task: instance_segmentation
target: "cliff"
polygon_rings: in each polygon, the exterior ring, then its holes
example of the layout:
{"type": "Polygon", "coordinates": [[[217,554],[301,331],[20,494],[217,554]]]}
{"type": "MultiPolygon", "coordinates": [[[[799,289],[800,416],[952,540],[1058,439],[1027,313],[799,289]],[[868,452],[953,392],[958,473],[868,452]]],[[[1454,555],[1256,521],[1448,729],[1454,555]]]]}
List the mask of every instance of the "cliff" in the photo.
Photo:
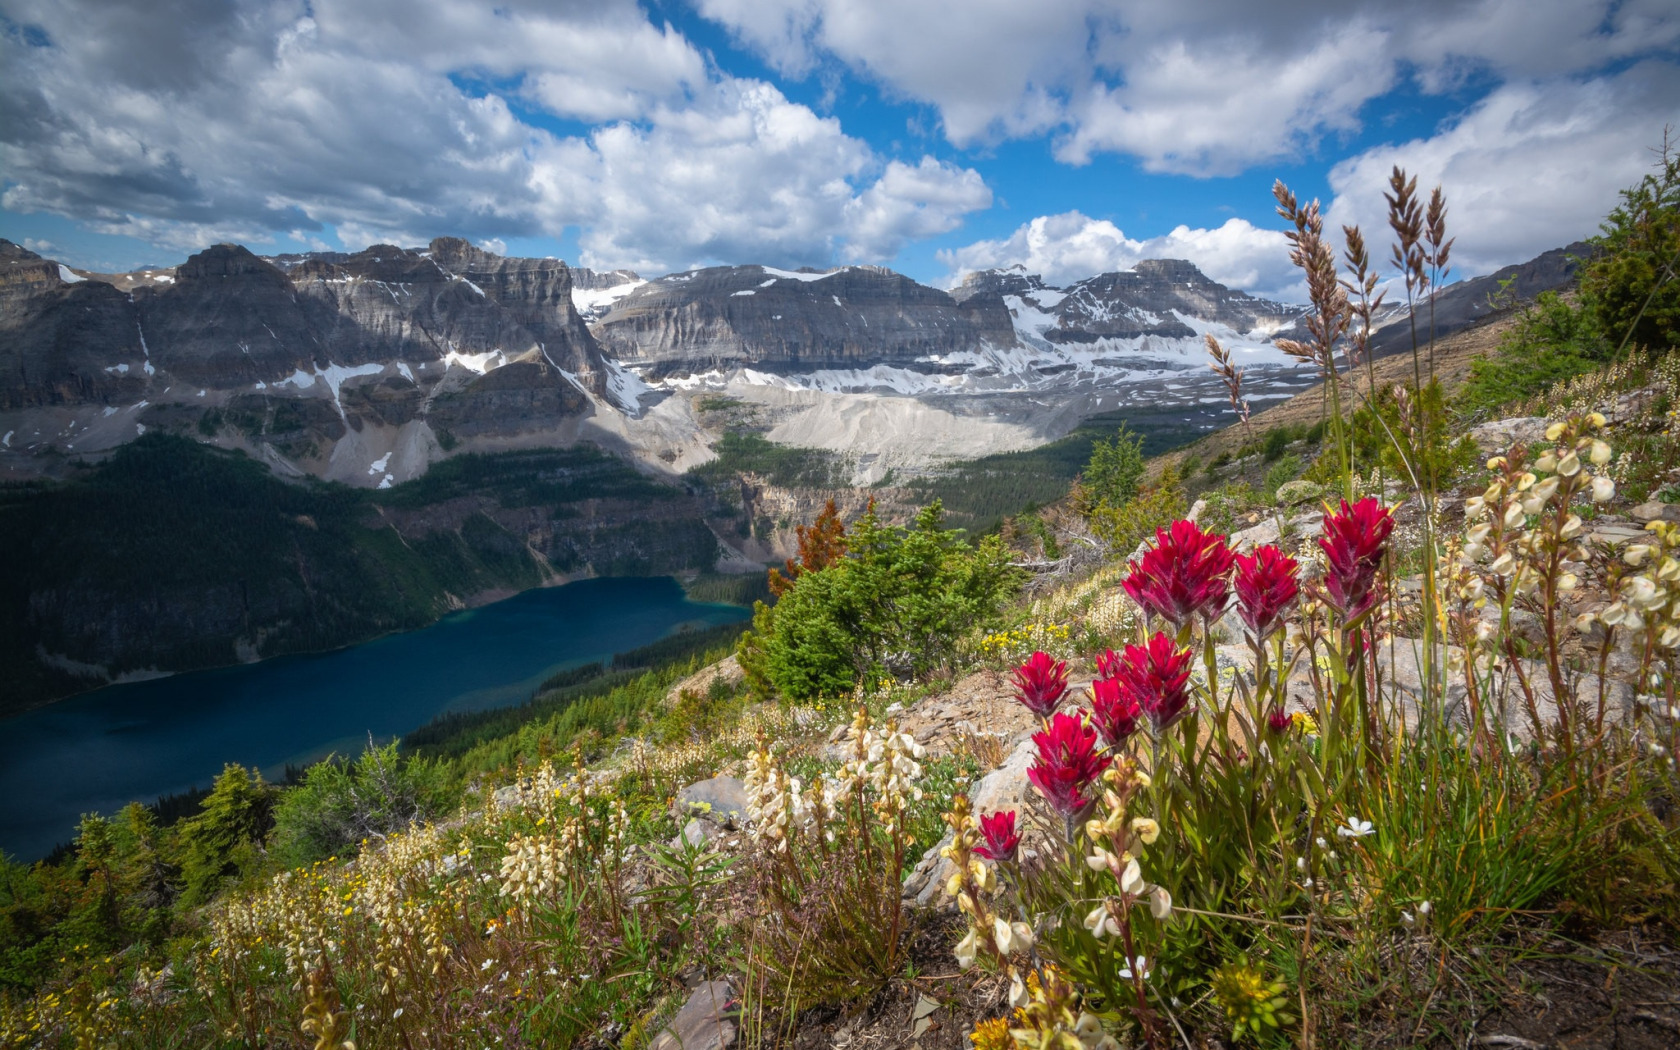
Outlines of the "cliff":
{"type": "Polygon", "coordinates": [[[927,359],[983,346],[1014,346],[1015,334],[1008,310],[997,296],[975,296],[962,300],[891,271],[873,267],[847,267],[831,271],[785,271],[760,266],[712,267],[651,280],[620,298],[591,329],[605,350],[620,361],[646,367],[654,376],[743,367],[782,372],[890,364],[934,370],[927,359]]]}

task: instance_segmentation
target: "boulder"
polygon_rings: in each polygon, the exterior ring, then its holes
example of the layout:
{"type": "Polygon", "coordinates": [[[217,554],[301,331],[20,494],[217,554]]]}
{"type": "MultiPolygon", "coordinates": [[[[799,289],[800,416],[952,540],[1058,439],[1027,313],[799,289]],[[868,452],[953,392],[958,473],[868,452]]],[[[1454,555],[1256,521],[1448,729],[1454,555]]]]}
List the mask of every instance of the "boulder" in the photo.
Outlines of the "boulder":
{"type": "Polygon", "coordinates": [[[706,981],[699,985],[669,1024],[659,1031],[649,1044],[649,1050],[723,1050],[734,1043],[738,1029],[736,1019],[739,1008],[726,981],[706,981]]]}
{"type": "Polygon", "coordinates": [[[1240,553],[1251,553],[1256,547],[1278,543],[1279,531],[1276,520],[1268,518],[1253,526],[1232,533],[1228,540],[1229,547],[1240,553]]]}
{"type": "MultiPolygon", "coordinates": [[[[1029,736],[1024,735],[1002,765],[981,779],[970,794],[971,808],[976,816],[1013,809],[1022,816],[1032,789],[1025,773],[1036,755],[1036,748],[1029,736]]],[[[925,853],[915,869],[905,878],[903,897],[922,908],[939,903],[944,896],[944,885],[954,870],[950,861],[940,855],[940,851],[951,844],[951,837],[948,833],[925,853]]]]}
{"type": "Polygon", "coordinates": [[[1651,500],[1632,509],[1629,513],[1635,519],[1644,522],[1659,520],[1671,522],[1680,522],[1680,504],[1662,502],[1658,500],[1651,500]]]}
{"type": "Polygon", "coordinates": [[[1324,497],[1325,489],[1316,483],[1302,479],[1298,479],[1283,483],[1277,490],[1276,498],[1279,503],[1286,506],[1314,503],[1324,497]]]}
{"type": "Polygon", "coordinates": [[[1519,441],[1532,446],[1545,441],[1545,432],[1551,421],[1544,417],[1514,417],[1481,424],[1471,429],[1470,436],[1480,450],[1486,455],[1503,454],[1519,441]]]}
{"type": "Polygon", "coordinates": [[[699,817],[728,826],[745,819],[747,811],[747,798],[744,783],[739,777],[718,776],[682,788],[677,793],[673,808],[673,817],[679,821],[689,817],[699,817]]]}

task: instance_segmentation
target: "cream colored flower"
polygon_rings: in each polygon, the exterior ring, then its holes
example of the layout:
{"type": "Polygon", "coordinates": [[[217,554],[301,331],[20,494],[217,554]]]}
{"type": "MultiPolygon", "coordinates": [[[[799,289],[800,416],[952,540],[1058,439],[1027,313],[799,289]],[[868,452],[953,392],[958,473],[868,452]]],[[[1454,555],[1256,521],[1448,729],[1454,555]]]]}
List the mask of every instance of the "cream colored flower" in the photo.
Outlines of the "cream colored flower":
{"type": "Polygon", "coordinates": [[[978,946],[977,932],[971,928],[954,950],[954,955],[961,969],[968,969],[974,962],[977,954],[978,946]]]}
{"type": "Polygon", "coordinates": [[[1146,891],[1148,885],[1142,878],[1140,865],[1134,857],[1128,861],[1119,878],[1121,891],[1129,895],[1138,895],[1146,891]]]}

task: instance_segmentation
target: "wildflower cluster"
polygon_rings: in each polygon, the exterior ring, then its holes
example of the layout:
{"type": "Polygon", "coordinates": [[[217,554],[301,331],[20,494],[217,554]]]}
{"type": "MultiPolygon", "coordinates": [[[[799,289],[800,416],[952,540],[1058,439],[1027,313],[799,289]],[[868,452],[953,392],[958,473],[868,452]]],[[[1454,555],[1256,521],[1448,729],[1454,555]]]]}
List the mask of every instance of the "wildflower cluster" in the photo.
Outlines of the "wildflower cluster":
{"type": "Polygon", "coordinates": [[[1143,877],[1140,860],[1146,846],[1156,843],[1161,827],[1153,818],[1129,815],[1129,806],[1139,791],[1149,786],[1150,778],[1125,760],[1104,774],[1103,816],[1090,819],[1083,828],[1088,842],[1085,863],[1091,871],[1110,874],[1119,892],[1106,894],[1083,919],[1083,926],[1098,938],[1120,938],[1125,948],[1120,978],[1137,983],[1139,1007],[1146,1011],[1141,984],[1150,974],[1148,958],[1139,952],[1134,930],[1133,909],[1146,902],[1153,919],[1164,922],[1172,913],[1172,896],[1165,887],[1148,883],[1143,877]]]}
{"type": "Polygon", "coordinates": [[[978,654],[981,660],[990,663],[1016,663],[1026,654],[1036,650],[1059,651],[1068,648],[1072,629],[1066,624],[1035,620],[1020,627],[991,632],[982,635],[978,644],[978,654]]]}
{"type": "Polygon", "coordinates": [[[1292,1019],[1286,1010],[1285,985],[1279,981],[1268,980],[1263,973],[1245,959],[1219,968],[1209,977],[1212,991],[1231,1024],[1233,1041],[1239,1040],[1244,1034],[1258,1035],[1266,1028],[1276,1028],[1292,1019]]]}

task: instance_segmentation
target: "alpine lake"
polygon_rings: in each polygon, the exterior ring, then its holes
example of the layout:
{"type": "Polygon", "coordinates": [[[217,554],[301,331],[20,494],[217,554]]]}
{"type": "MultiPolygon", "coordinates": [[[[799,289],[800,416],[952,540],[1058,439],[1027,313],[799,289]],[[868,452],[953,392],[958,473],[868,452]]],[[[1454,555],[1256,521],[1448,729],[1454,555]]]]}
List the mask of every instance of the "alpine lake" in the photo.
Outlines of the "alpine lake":
{"type": "Polygon", "coordinates": [[[453,613],[427,628],[387,636],[332,652],[279,657],[255,663],[105,687],[0,721],[0,854],[31,862],[73,838],[81,813],[113,814],[127,804],[206,787],[229,761],[256,767],[272,782],[283,778],[286,767],[310,764],[331,754],[358,755],[370,737],[381,743],[419,727],[441,714],[520,705],[555,672],[603,659],[684,631],[747,620],[750,612],[738,606],[691,602],[673,578],[599,578],[526,592],[485,607],[453,613]]]}

